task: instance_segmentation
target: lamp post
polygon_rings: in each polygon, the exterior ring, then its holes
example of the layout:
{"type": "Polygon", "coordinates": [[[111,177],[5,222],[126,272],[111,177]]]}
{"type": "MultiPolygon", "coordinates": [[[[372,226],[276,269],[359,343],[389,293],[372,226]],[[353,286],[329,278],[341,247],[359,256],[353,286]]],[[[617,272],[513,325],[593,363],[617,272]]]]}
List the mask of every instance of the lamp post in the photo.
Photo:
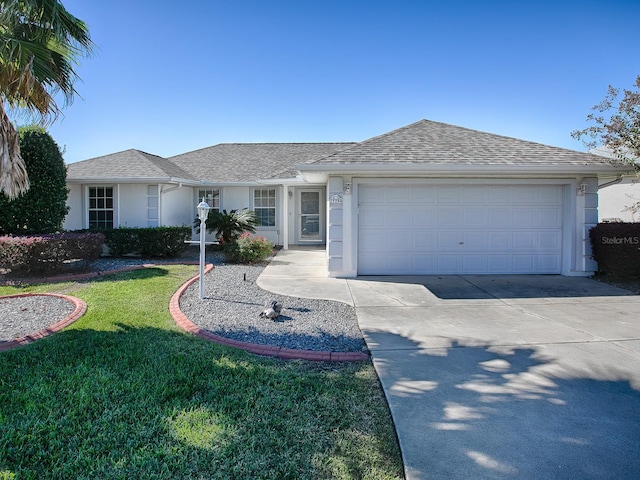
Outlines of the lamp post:
{"type": "Polygon", "coordinates": [[[199,266],[200,270],[199,285],[199,291],[200,299],[204,299],[204,278],[205,256],[205,243],[206,221],[208,217],[208,213],[210,208],[208,204],[203,199],[197,206],[198,215],[200,222],[200,255],[199,266]]]}

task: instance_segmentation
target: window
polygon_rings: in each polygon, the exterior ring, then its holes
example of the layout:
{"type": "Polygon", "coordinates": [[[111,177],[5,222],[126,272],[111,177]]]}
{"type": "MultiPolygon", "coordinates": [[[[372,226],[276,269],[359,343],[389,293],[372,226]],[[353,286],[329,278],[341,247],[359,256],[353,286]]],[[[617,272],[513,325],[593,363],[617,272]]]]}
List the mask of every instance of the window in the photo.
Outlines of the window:
{"type": "Polygon", "coordinates": [[[203,200],[208,204],[210,208],[214,210],[219,211],[220,205],[220,193],[219,189],[199,189],[198,192],[198,196],[196,204],[203,200]]]}
{"type": "Polygon", "coordinates": [[[275,227],[276,205],[276,189],[254,189],[254,210],[258,218],[258,226],[265,227],[275,227]]]}
{"type": "Polygon", "coordinates": [[[88,210],[89,218],[89,229],[112,229],[114,226],[114,202],[113,187],[89,187],[89,206],[88,210]]]}

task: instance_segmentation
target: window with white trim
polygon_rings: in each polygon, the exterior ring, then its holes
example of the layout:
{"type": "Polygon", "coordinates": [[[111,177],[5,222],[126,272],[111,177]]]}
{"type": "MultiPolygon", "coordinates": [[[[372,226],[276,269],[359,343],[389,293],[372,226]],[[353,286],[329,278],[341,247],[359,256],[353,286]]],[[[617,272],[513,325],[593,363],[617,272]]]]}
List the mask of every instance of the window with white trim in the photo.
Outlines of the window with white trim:
{"type": "Polygon", "coordinates": [[[89,204],[88,208],[89,228],[102,230],[105,229],[112,229],[114,226],[114,190],[112,186],[97,186],[88,188],[88,198],[89,204]]]}
{"type": "Polygon", "coordinates": [[[254,191],[253,206],[254,211],[258,219],[258,227],[275,227],[276,223],[276,189],[260,189],[256,188],[254,191]]]}
{"type": "Polygon", "coordinates": [[[209,206],[211,210],[219,211],[220,207],[220,189],[199,189],[198,194],[197,203],[201,202],[203,199],[209,206]]]}

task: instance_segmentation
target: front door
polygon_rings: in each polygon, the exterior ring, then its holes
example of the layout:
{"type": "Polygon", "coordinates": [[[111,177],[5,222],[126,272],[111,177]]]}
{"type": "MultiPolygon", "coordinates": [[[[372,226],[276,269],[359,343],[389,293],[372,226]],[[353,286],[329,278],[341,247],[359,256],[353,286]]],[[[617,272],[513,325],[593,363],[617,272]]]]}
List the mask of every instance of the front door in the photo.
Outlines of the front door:
{"type": "Polygon", "coordinates": [[[322,189],[298,189],[298,220],[297,224],[298,230],[298,241],[301,243],[321,243],[323,239],[322,204],[321,198],[322,194],[322,189]]]}

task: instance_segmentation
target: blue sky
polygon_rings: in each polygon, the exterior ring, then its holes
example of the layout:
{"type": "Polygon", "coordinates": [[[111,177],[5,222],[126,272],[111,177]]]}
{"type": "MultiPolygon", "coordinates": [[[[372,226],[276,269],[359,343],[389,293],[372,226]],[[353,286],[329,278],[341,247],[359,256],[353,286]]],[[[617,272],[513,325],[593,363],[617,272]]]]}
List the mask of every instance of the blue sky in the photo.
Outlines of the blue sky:
{"type": "Polygon", "coordinates": [[[586,127],[585,118],[591,106],[603,99],[608,84],[629,89],[640,72],[639,0],[441,1],[279,0],[259,1],[63,0],[67,9],[88,24],[97,49],[94,57],[84,60],[77,70],[82,80],[75,86],[81,95],[48,130],[64,150],[67,163],[134,148],[166,157],[224,142],[288,142],[361,141],[424,118],[562,147],[584,150],[581,143],[570,138],[570,130],[586,127]]]}

